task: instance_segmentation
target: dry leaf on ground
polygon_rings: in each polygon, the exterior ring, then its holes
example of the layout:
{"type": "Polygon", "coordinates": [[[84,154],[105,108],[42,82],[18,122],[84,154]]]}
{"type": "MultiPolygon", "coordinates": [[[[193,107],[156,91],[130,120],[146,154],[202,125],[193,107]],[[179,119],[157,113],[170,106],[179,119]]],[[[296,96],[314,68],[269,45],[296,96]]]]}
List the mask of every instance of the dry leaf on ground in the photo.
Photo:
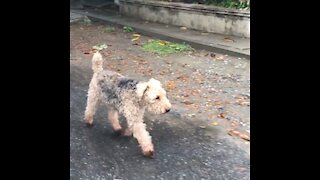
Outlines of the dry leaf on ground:
{"type": "Polygon", "coordinates": [[[184,81],[187,81],[188,80],[188,76],[186,75],[180,75],[182,76],[178,76],[177,79],[184,81]]]}
{"type": "Polygon", "coordinates": [[[218,122],[213,122],[212,124],[215,126],[219,125],[218,124],[218,122]]]}
{"type": "Polygon", "coordinates": [[[162,71],[161,70],[159,74],[161,75],[165,75],[167,72],[163,70],[162,71]]]}
{"type": "Polygon", "coordinates": [[[201,92],[201,90],[192,90],[191,95],[196,96],[200,94],[201,92]]]}
{"type": "Polygon", "coordinates": [[[250,137],[247,135],[238,131],[234,130],[231,130],[227,133],[232,136],[237,136],[245,140],[250,141],[250,137]]]}
{"type": "Polygon", "coordinates": [[[220,118],[225,118],[225,114],[223,113],[219,113],[218,116],[220,118]]]}
{"type": "Polygon", "coordinates": [[[224,40],[226,42],[235,42],[235,40],[233,40],[233,39],[229,37],[225,37],[224,40]]]}
{"type": "Polygon", "coordinates": [[[176,82],[171,80],[172,81],[168,81],[166,85],[166,87],[168,90],[172,90],[176,89],[176,82]]]}
{"type": "Polygon", "coordinates": [[[248,97],[246,96],[237,96],[236,99],[237,99],[236,102],[237,104],[245,106],[249,106],[250,105],[250,101],[248,97]]]}
{"type": "Polygon", "coordinates": [[[135,41],[139,40],[139,37],[138,37],[131,39],[131,41],[135,41]]]}
{"type": "Polygon", "coordinates": [[[182,102],[185,103],[183,104],[189,105],[193,104],[193,102],[187,100],[182,102]]]}

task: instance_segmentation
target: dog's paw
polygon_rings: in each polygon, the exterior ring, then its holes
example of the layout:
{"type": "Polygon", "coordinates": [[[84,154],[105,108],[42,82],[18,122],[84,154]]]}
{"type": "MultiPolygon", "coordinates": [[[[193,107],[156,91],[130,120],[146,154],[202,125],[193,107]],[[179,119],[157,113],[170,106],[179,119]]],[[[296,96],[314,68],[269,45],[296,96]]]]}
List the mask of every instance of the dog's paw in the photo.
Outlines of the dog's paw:
{"type": "Polygon", "coordinates": [[[85,122],[87,126],[88,127],[92,127],[93,125],[93,117],[92,116],[88,116],[84,118],[85,122]]]}
{"type": "Polygon", "coordinates": [[[90,128],[93,126],[93,123],[86,123],[86,126],[90,128]]]}
{"type": "Polygon", "coordinates": [[[118,130],[113,130],[114,134],[117,136],[121,136],[124,132],[124,130],[122,129],[116,129],[118,130]]]}
{"type": "Polygon", "coordinates": [[[144,146],[142,149],[143,155],[150,158],[154,158],[154,149],[152,144],[148,146],[144,146]]]}
{"type": "Polygon", "coordinates": [[[121,135],[124,136],[131,137],[133,135],[132,131],[131,131],[127,128],[123,130],[121,135]]]}
{"type": "Polygon", "coordinates": [[[154,151],[153,150],[149,150],[147,151],[143,151],[143,155],[146,157],[150,158],[154,158],[154,151]]]}

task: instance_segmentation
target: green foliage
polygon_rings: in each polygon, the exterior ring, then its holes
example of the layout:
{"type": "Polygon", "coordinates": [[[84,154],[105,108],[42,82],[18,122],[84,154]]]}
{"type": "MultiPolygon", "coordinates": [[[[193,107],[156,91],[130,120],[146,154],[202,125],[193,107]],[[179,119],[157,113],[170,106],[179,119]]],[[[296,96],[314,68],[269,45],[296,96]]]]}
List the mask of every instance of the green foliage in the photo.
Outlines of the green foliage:
{"type": "Polygon", "coordinates": [[[204,4],[209,5],[215,5],[224,7],[229,8],[242,9],[249,10],[250,8],[250,0],[204,0],[204,4]]]}
{"type": "Polygon", "coordinates": [[[181,43],[176,43],[160,40],[150,40],[142,45],[142,48],[146,51],[155,53],[161,55],[165,55],[191,50],[193,49],[188,45],[184,43],[180,44],[181,43]]]}
{"type": "Polygon", "coordinates": [[[133,28],[128,26],[124,26],[123,29],[124,32],[129,33],[134,31],[134,29],[133,28]]]}

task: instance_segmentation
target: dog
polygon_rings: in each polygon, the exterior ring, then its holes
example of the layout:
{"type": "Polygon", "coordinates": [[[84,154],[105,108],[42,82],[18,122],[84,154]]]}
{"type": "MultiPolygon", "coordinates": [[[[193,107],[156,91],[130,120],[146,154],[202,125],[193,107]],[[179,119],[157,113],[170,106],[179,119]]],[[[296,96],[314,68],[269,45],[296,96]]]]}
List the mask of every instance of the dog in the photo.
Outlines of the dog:
{"type": "Polygon", "coordinates": [[[136,138],[142,150],[144,156],[152,158],[154,157],[154,147],[152,143],[152,139],[149,133],[146,129],[146,125],[143,119],[145,111],[147,111],[156,114],[161,114],[168,113],[172,106],[166,95],[166,92],[162,86],[161,82],[152,78],[145,82],[132,79],[113,71],[103,69],[103,59],[98,50],[92,57],[92,62],[93,76],[89,85],[87,101],[87,104],[84,117],[85,121],[88,126],[92,126],[93,122],[93,118],[99,104],[102,102],[107,105],[108,115],[108,119],[115,133],[126,136],[132,136],[136,138]],[[127,128],[122,128],[118,118],[120,112],[126,119],[127,123],[127,128]]]}

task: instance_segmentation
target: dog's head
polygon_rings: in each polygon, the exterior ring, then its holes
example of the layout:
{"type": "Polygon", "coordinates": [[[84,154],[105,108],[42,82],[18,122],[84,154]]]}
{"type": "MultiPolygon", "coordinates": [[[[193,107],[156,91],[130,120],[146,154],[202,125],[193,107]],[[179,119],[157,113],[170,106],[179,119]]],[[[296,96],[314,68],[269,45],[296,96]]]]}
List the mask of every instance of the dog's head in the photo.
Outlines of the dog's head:
{"type": "Polygon", "coordinates": [[[161,81],[156,80],[152,78],[147,82],[141,82],[137,84],[137,91],[136,91],[138,96],[146,107],[147,111],[157,114],[161,114],[169,112],[171,108],[171,104],[166,96],[166,92],[163,88],[160,82],[161,81]]]}

